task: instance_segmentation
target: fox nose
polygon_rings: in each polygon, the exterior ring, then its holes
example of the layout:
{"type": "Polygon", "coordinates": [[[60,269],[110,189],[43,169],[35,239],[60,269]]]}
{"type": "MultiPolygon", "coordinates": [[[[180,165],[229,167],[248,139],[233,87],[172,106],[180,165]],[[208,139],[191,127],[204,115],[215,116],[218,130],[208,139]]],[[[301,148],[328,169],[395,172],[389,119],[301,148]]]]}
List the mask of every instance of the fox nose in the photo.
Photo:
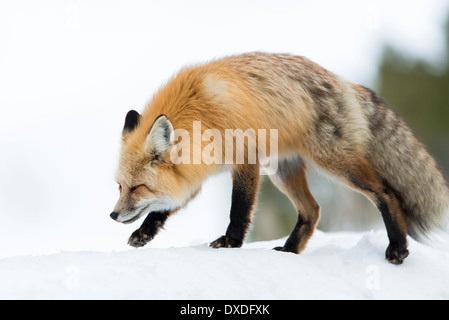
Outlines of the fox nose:
{"type": "Polygon", "coordinates": [[[113,211],[110,215],[110,217],[114,220],[116,220],[118,216],[118,213],[114,212],[113,211]]]}

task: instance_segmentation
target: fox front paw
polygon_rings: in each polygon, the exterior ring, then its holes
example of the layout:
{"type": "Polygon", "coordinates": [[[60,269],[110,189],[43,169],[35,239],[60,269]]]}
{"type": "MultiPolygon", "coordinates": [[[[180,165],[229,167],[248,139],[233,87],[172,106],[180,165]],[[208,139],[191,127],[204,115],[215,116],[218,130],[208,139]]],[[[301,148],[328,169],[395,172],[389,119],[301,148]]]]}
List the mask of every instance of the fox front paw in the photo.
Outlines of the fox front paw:
{"type": "Polygon", "coordinates": [[[148,242],[152,240],[153,237],[150,236],[146,234],[139,229],[135,231],[134,231],[130,237],[128,241],[128,245],[129,245],[136,248],[145,246],[148,242]]]}
{"type": "Polygon", "coordinates": [[[230,238],[226,236],[223,236],[210,243],[210,247],[215,248],[234,248],[241,247],[242,245],[242,241],[240,241],[230,238]]]}

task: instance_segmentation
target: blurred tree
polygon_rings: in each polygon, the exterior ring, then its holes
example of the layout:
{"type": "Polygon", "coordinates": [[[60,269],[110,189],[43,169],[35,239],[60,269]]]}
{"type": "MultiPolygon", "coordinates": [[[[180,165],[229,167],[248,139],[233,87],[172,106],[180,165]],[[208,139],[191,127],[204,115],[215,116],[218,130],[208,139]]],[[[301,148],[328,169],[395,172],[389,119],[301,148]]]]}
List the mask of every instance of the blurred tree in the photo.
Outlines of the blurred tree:
{"type": "Polygon", "coordinates": [[[403,56],[390,47],[385,48],[379,72],[378,83],[378,92],[406,121],[435,157],[446,174],[449,172],[449,18],[446,27],[446,40],[445,64],[438,70],[423,61],[403,56]]]}

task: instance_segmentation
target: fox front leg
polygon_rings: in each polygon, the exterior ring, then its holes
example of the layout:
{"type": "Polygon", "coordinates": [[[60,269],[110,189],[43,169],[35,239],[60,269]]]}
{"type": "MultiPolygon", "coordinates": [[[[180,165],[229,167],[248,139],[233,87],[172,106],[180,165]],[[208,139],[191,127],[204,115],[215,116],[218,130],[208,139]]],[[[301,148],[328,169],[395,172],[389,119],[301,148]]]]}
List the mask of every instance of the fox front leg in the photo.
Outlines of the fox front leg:
{"type": "Polygon", "coordinates": [[[140,228],[133,232],[128,241],[129,245],[137,248],[143,246],[154,238],[154,237],[163,226],[170,213],[169,211],[162,211],[158,212],[151,212],[148,214],[140,228]]]}
{"type": "Polygon", "coordinates": [[[233,181],[232,200],[230,216],[230,222],[225,235],[212,242],[210,246],[214,248],[219,248],[224,247],[228,248],[241,246],[246,233],[250,224],[251,219],[251,215],[254,205],[258,188],[259,176],[259,165],[242,165],[233,172],[233,181]]]}

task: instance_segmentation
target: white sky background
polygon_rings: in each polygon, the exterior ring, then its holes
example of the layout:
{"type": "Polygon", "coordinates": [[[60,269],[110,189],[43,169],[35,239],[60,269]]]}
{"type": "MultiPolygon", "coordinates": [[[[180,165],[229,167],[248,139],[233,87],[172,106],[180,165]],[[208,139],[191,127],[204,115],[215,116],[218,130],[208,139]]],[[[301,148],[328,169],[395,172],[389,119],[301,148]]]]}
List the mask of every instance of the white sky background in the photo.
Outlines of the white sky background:
{"type": "MultiPolygon", "coordinates": [[[[128,236],[139,227],[142,220],[132,225],[121,225],[108,218],[119,195],[114,179],[124,116],[130,108],[141,110],[152,95],[172,74],[185,64],[201,62],[224,55],[249,51],[289,52],[306,56],[351,81],[373,86],[383,42],[392,43],[404,53],[438,63],[444,48],[444,36],[442,30],[449,7],[447,1],[279,1],[8,1],[0,0],[0,257],[19,254],[88,249],[125,249],[128,236]]],[[[211,241],[225,232],[230,208],[231,183],[227,174],[208,181],[199,197],[186,209],[171,218],[165,229],[150,246],[186,245],[211,241]]]]}

